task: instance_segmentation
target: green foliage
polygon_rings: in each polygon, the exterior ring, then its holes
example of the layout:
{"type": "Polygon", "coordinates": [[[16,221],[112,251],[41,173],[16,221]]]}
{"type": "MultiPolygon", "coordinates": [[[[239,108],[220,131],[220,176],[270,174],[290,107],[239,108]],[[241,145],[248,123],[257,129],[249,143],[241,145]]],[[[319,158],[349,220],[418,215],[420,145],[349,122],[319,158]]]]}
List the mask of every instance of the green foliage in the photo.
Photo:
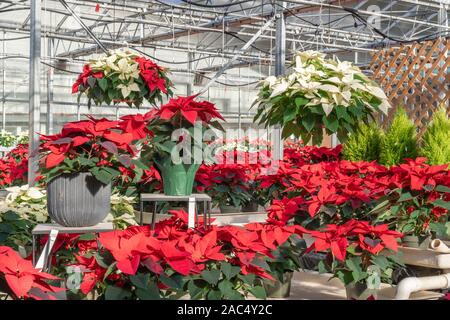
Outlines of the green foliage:
{"type": "Polygon", "coordinates": [[[352,161],[369,161],[378,160],[380,153],[380,147],[383,134],[382,130],[379,128],[375,122],[371,122],[370,124],[360,123],[357,128],[355,132],[351,134],[349,138],[344,145],[343,151],[343,155],[344,159],[352,161]]]}
{"type": "Polygon", "coordinates": [[[112,222],[115,229],[123,230],[132,225],[137,225],[137,222],[135,218],[134,209],[133,205],[136,201],[135,197],[130,197],[122,195],[118,193],[114,193],[111,197],[111,211],[106,220],[112,222]]]}
{"type": "Polygon", "coordinates": [[[382,140],[381,145],[381,149],[379,162],[384,165],[391,166],[399,164],[406,158],[415,158],[417,155],[417,143],[416,130],[414,125],[408,117],[405,110],[403,108],[399,108],[390,126],[382,140]]]}
{"type": "Polygon", "coordinates": [[[13,187],[6,189],[10,192],[5,200],[0,202],[0,245],[4,245],[9,246],[28,256],[31,243],[31,230],[39,223],[43,223],[50,222],[47,212],[45,191],[34,187],[29,188],[27,185],[20,187],[13,187]]]}
{"type": "MultiPolygon", "coordinates": [[[[189,293],[191,299],[224,300],[243,300],[250,294],[259,299],[266,299],[266,293],[260,281],[256,278],[254,274],[243,275],[240,267],[234,266],[227,262],[221,262],[220,265],[211,265],[200,274],[187,277],[184,286],[184,291],[189,293]]],[[[261,263],[257,265],[264,267],[269,272],[269,267],[267,263],[261,263]]]]}
{"type": "Polygon", "coordinates": [[[420,151],[420,154],[428,159],[428,163],[432,165],[446,164],[450,163],[450,120],[447,116],[444,108],[442,108],[434,114],[431,125],[427,127],[423,137],[422,147],[420,151]]]}

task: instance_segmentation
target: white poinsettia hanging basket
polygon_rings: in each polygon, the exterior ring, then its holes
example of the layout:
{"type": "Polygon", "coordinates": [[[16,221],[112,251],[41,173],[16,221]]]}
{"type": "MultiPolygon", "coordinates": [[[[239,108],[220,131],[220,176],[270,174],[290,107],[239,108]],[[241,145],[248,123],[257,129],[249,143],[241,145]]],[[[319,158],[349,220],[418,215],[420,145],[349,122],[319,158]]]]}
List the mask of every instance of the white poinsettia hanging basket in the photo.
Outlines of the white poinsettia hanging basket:
{"type": "Polygon", "coordinates": [[[345,141],[349,134],[353,132],[360,121],[368,122],[378,111],[386,114],[390,106],[388,99],[383,91],[375,82],[371,80],[356,66],[349,62],[336,60],[326,59],[323,53],[313,51],[297,52],[291,66],[293,72],[286,76],[275,77],[271,75],[260,83],[260,90],[253,105],[260,106],[254,120],[266,126],[281,125],[283,137],[293,136],[300,137],[306,142],[312,140],[313,144],[321,144],[324,129],[328,134],[337,133],[340,142],[345,141]]]}

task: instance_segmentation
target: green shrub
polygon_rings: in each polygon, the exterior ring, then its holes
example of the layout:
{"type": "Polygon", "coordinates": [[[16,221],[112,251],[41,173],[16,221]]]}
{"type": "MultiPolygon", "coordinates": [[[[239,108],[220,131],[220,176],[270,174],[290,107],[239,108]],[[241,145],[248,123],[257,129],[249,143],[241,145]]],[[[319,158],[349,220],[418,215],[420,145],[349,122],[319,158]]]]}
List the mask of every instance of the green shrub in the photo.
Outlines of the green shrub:
{"type": "Polygon", "coordinates": [[[422,145],[420,152],[420,154],[428,159],[428,163],[432,165],[446,164],[450,162],[450,120],[447,116],[444,108],[442,108],[432,116],[433,118],[430,126],[428,126],[423,136],[422,145]]]}
{"type": "Polygon", "coordinates": [[[417,143],[416,130],[414,125],[407,115],[405,110],[399,107],[392,122],[381,142],[380,163],[387,166],[396,165],[400,163],[406,158],[413,158],[417,157],[417,143]]]}
{"type": "Polygon", "coordinates": [[[350,136],[346,143],[344,143],[343,154],[344,159],[354,161],[369,161],[378,160],[380,152],[380,145],[383,133],[381,129],[377,125],[375,122],[369,123],[371,124],[360,123],[354,133],[350,135],[350,136]]]}

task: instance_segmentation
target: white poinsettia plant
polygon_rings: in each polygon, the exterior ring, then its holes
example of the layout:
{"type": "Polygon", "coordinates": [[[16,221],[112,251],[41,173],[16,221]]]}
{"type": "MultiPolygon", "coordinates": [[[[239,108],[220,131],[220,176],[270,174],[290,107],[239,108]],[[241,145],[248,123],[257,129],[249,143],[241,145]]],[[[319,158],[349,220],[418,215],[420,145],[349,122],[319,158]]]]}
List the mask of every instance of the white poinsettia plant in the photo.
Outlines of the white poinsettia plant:
{"type": "Polygon", "coordinates": [[[349,62],[336,60],[326,59],[325,54],[314,51],[303,51],[295,54],[292,64],[292,73],[286,76],[270,76],[260,83],[260,89],[253,105],[260,106],[254,120],[266,126],[281,125],[283,138],[291,136],[300,137],[306,142],[312,139],[312,143],[316,145],[322,142],[324,128],[326,133],[331,134],[336,133],[340,141],[344,142],[360,121],[368,122],[376,113],[381,112],[387,114],[390,104],[387,97],[381,88],[364,74],[358,67],[349,62]]]}
{"type": "Polygon", "coordinates": [[[167,70],[136,52],[130,49],[118,49],[91,61],[83,66],[83,72],[72,86],[72,93],[86,94],[88,98],[88,105],[93,100],[97,106],[103,103],[110,104],[116,104],[124,102],[130,106],[134,105],[138,107],[143,104],[144,99],[155,105],[157,101],[162,102],[164,96],[171,96],[171,83],[167,76],[167,70]]]}

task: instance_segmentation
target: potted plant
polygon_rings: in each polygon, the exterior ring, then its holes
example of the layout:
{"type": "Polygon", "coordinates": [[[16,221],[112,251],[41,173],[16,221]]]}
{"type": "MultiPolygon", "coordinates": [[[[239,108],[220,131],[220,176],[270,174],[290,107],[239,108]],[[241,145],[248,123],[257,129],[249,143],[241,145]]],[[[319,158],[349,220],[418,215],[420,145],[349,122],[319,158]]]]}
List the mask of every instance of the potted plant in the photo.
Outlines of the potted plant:
{"type": "Polygon", "coordinates": [[[221,213],[236,213],[241,212],[242,204],[250,200],[248,178],[246,172],[246,168],[244,165],[236,164],[214,164],[209,166],[203,164],[196,177],[196,187],[197,191],[206,193],[211,196],[215,205],[219,206],[221,213]]]}
{"type": "MultiPolygon", "coordinates": [[[[41,172],[47,183],[47,195],[48,213],[55,222],[68,227],[83,227],[95,225],[102,221],[110,211],[111,187],[111,181],[120,175],[119,166],[130,166],[138,162],[134,157],[137,151],[133,143],[133,134],[120,128],[118,121],[111,121],[103,118],[98,120],[88,116],[88,120],[69,123],[64,125],[60,133],[49,136],[41,136],[40,152],[41,156],[41,172]]],[[[140,166],[136,166],[135,170],[142,170],[140,166]]]]}
{"type": "Polygon", "coordinates": [[[341,225],[329,224],[320,230],[308,232],[315,240],[306,252],[313,250],[317,252],[324,250],[327,254],[327,259],[319,263],[319,272],[330,272],[345,285],[348,299],[376,299],[381,283],[392,283],[392,273],[394,269],[402,265],[395,253],[398,248],[397,240],[403,234],[388,229],[388,224],[374,225],[367,221],[350,220],[341,225]]]}
{"type": "Polygon", "coordinates": [[[433,237],[446,235],[446,229],[445,224],[448,220],[448,216],[450,207],[450,194],[449,181],[447,173],[447,165],[433,166],[428,165],[425,158],[418,158],[414,160],[408,159],[406,163],[391,168],[392,174],[391,180],[395,187],[378,200],[378,204],[373,211],[378,212],[377,221],[386,222],[396,227],[396,229],[406,235],[402,239],[402,245],[409,247],[423,248],[427,249],[433,237]]]}
{"type": "Polygon", "coordinates": [[[270,272],[273,276],[274,280],[269,280],[265,279],[263,284],[266,291],[267,296],[271,298],[286,298],[290,296],[291,284],[294,272],[299,270],[302,266],[300,259],[301,254],[306,250],[305,242],[301,240],[295,232],[296,227],[288,227],[272,226],[273,231],[286,236],[290,235],[283,243],[282,239],[279,244],[273,252],[273,259],[269,260],[268,264],[270,268],[270,272]]]}
{"type": "Polygon", "coordinates": [[[362,73],[359,68],[346,61],[342,62],[326,59],[323,53],[312,51],[305,51],[296,53],[292,64],[293,72],[287,76],[271,76],[260,83],[261,88],[254,104],[260,106],[255,117],[255,121],[266,126],[280,125],[282,129],[282,137],[288,137],[292,135],[299,137],[306,143],[312,139],[314,145],[321,144],[324,130],[328,134],[336,133],[339,140],[344,143],[348,135],[355,131],[358,121],[367,121],[376,112],[380,111],[386,114],[390,105],[386,96],[379,86],[362,73]]]}
{"type": "MultiPolygon", "coordinates": [[[[188,215],[185,211],[171,211],[172,216],[168,219],[157,223],[153,232],[146,226],[131,226],[126,229],[89,236],[89,241],[83,236],[70,239],[55,255],[58,262],[55,267],[61,277],[67,276],[67,269],[61,266],[71,266],[72,273],[69,277],[74,278],[72,290],[81,297],[94,296],[100,299],[112,300],[123,299],[149,300],[158,299],[178,299],[182,298],[215,300],[226,299],[243,299],[250,294],[263,300],[266,296],[261,279],[272,279],[266,263],[271,248],[278,244],[276,236],[272,232],[263,240],[259,231],[261,225],[239,227],[235,226],[215,226],[206,230],[190,230],[187,225],[188,215]]],[[[289,233],[281,238],[290,237],[289,233]]]]}
{"type": "Polygon", "coordinates": [[[157,101],[162,102],[164,96],[171,96],[171,83],[167,76],[167,70],[159,66],[154,62],[127,48],[128,49],[118,49],[91,61],[83,67],[83,73],[81,73],[72,87],[72,93],[78,93],[78,100],[84,93],[88,99],[88,106],[91,106],[91,100],[97,105],[104,103],[109,105],[124,102],[130,106],[140,107],[145,99],[151,104],[156,105],[157,101]]]}
{"type": "Polygon", "coordinates": [[[203,152],[206,146],[206,141],[203,141],[203,135],[205,131],[214,128],[219,130],[223,130],[217,119],[224,120],[213,104],[207,101],[195,101],[196,96],[171,98],[168,103],[162,106],[157,110],[155,119],[151,121],[148,128],[152,131],[154,135],[151,146],[143,154],[142,158],[152,159],[160,173],[163,183],[163,187],[165,195],[190,195],[192,192],[195,175],[203,160],[203,152]]]}

